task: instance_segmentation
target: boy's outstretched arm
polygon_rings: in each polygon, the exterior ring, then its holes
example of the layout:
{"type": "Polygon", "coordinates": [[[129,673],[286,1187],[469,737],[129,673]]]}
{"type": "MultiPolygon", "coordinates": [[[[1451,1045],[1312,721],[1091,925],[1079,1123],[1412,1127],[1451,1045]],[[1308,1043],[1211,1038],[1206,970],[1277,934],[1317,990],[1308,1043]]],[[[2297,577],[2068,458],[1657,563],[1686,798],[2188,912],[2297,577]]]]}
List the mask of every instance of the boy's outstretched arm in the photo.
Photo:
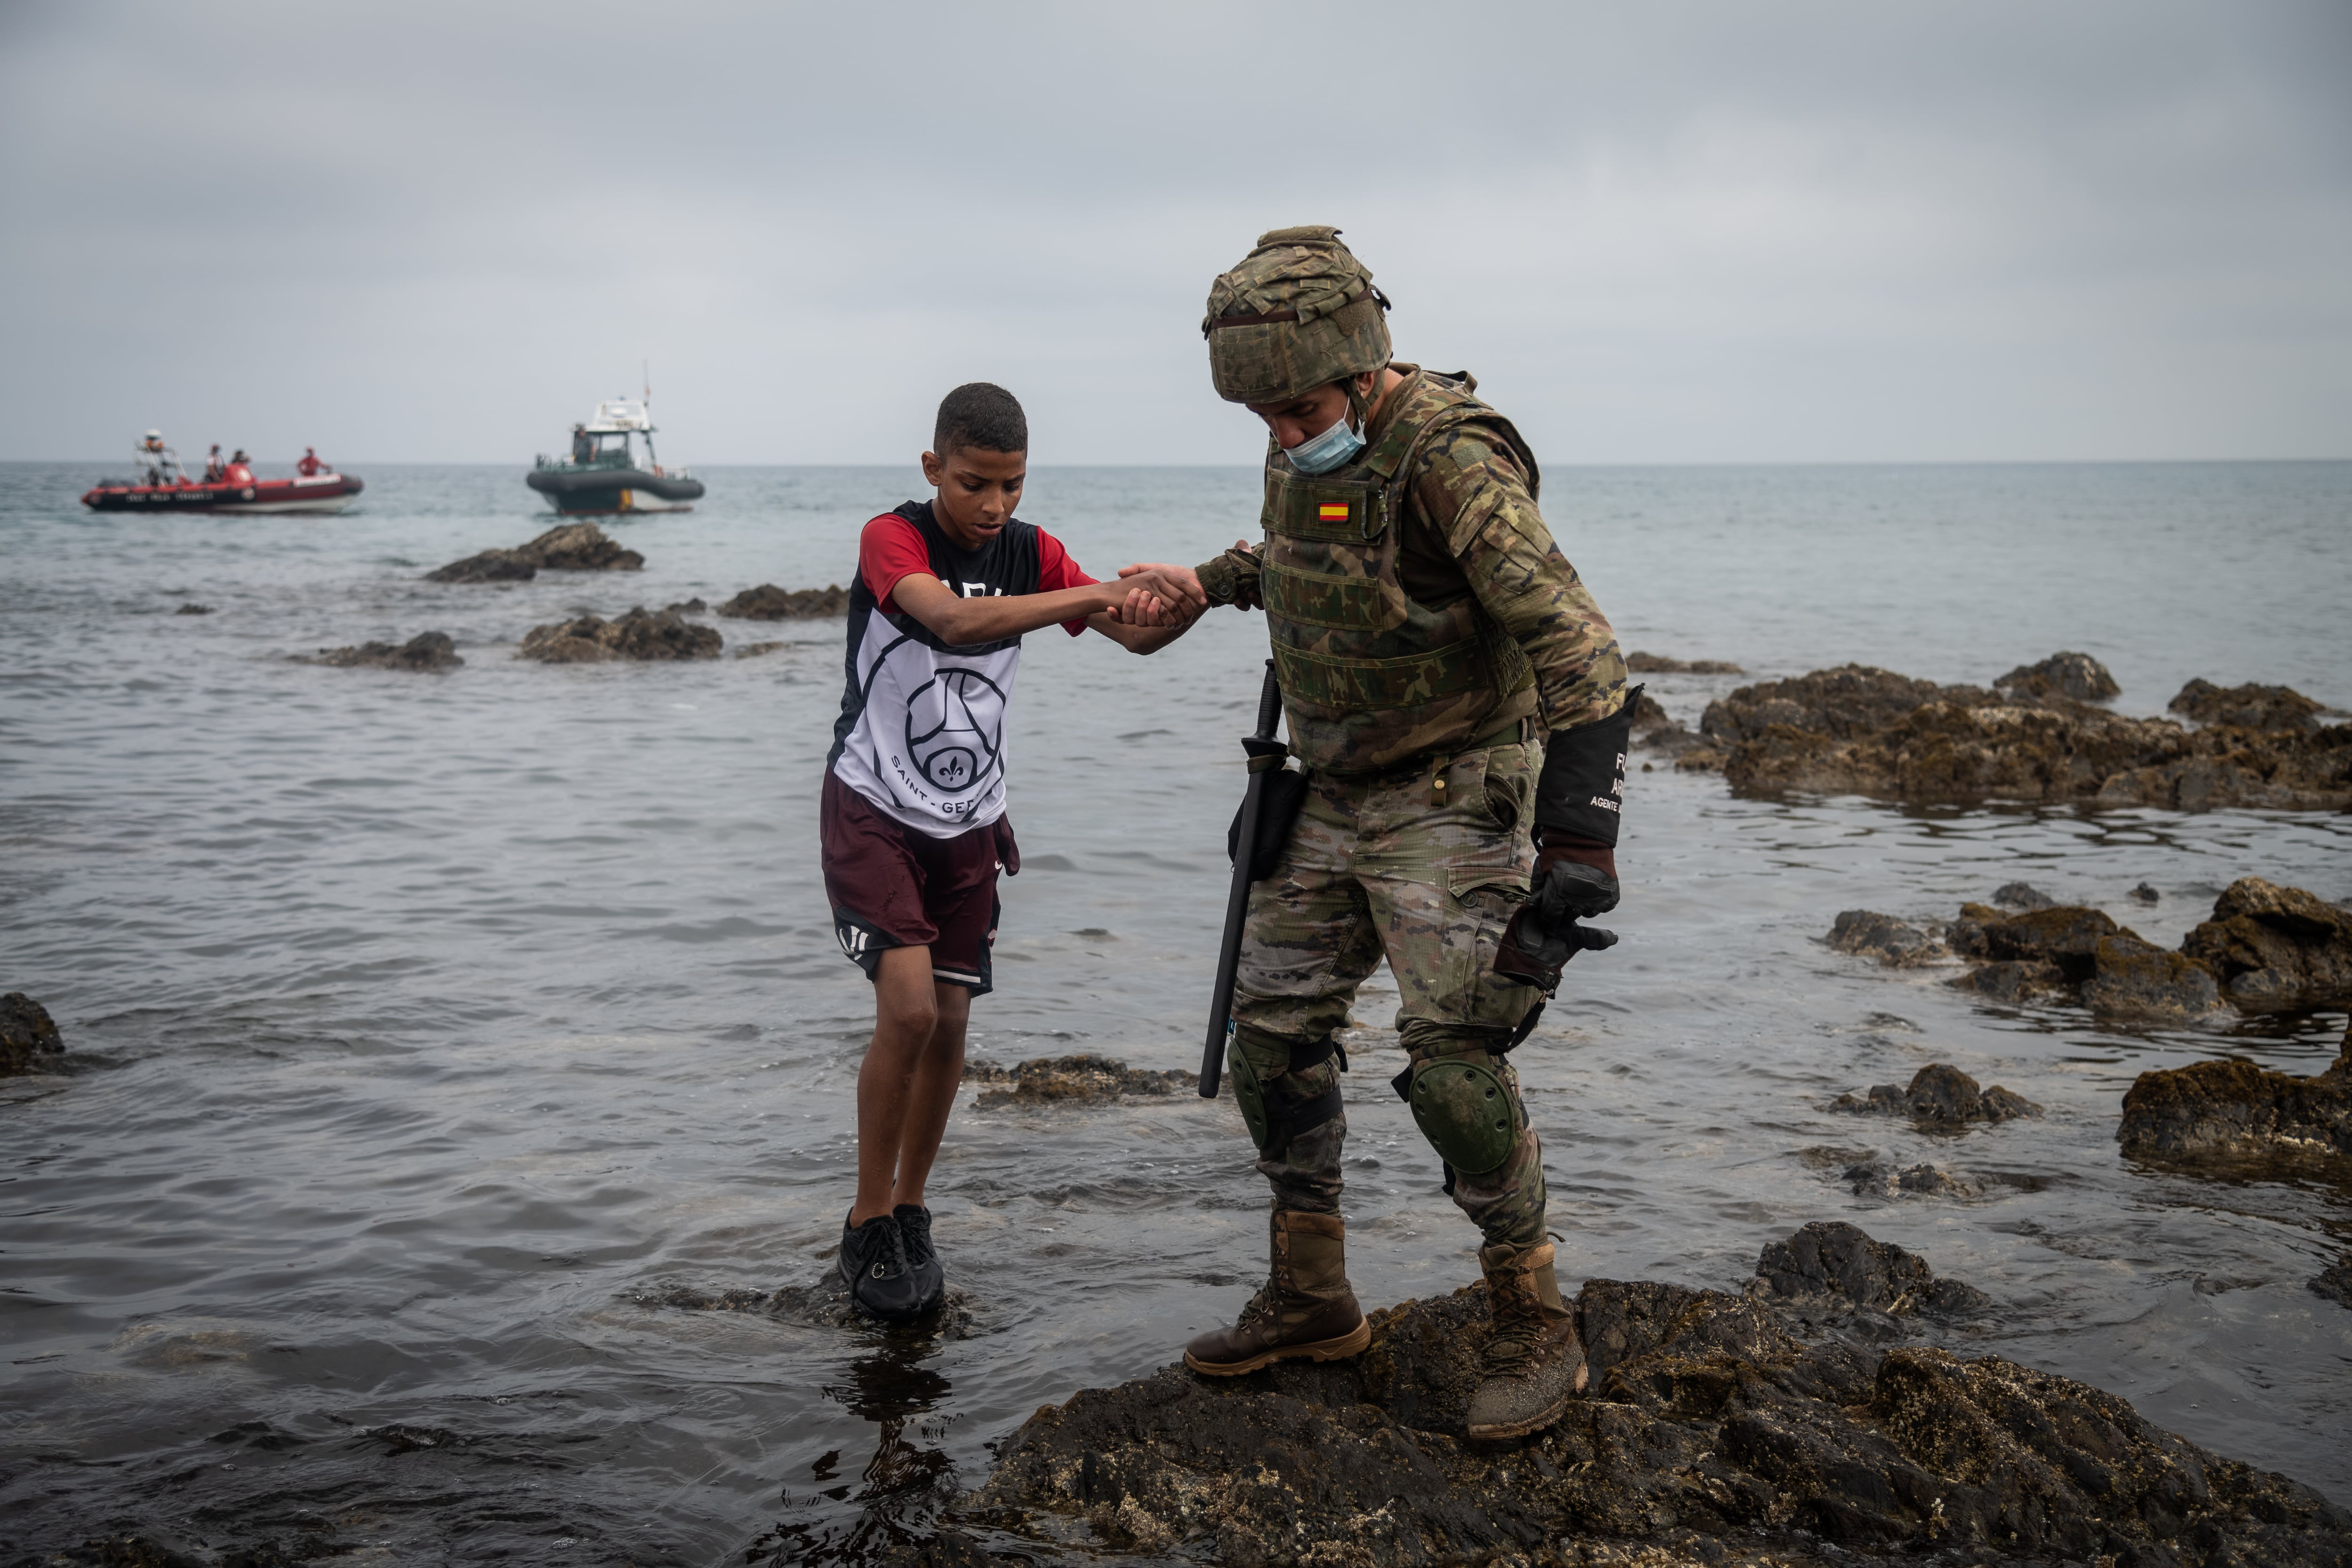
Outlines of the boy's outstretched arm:
{"type": "Polygon", "coordinates": [[[1026,595],[961,597],[934,577],[909,573],[892,586],[891,596],[898,607],[951,646],[970,646],[1000,641],[1065,622],[1118,614],[1139,587],[1166,603],[1181,601],[1185,597],[1181,584],[1149,572],[1140,583],[1132,579],[1026,595]]]}
{"type": "Polygon", "coordinates": [[[1109,612],[1089,618],[1089,625],[1135,653],[1154,653],[1184,633],[1207,606],[1207,598],[1195,575],[1189,569],[1160,563],[1142,563],[1121,568],[1116,586],[1124,591],[1123,603],[1109,612]]]}

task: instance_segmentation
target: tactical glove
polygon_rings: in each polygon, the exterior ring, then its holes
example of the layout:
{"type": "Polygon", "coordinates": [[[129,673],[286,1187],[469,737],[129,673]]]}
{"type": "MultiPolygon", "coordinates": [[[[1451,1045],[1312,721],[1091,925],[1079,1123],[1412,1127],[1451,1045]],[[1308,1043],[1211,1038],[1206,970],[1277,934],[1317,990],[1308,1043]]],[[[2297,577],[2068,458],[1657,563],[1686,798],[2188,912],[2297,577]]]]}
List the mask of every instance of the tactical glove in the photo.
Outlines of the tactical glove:
{"type": "Polygon", "coordinates": [[[1619,710],[1606,718],[1551,734],[1538,782],[1535,814],[1538,857],[1528,902],[1515,914],[1497,950],[1495,972],[1540,987],[1548,997],[1556,989],[1564,965],[1579,951],[1606,949],[1618,940],[1613,933],[1579,924],[1616,907],[1620,893],[1613,856],[1621,814],[1626,753],[1632,721],[1643,688],[1629,690],[1619,710]]]}
{"type": "Polygon", "coordinates": [[[1259,557],[1245,548],[1237,546],[1196,569],[1196,574],[1212,605],[1231,605],[1245,611],[1263,608],[1259,557]]]}

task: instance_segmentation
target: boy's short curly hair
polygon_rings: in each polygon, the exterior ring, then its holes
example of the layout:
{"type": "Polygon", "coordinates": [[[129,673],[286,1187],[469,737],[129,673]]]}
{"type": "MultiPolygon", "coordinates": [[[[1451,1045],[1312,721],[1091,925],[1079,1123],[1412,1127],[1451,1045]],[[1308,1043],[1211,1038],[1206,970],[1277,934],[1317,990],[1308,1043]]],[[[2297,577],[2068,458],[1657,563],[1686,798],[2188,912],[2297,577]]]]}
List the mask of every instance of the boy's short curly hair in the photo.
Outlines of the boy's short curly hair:
{"type": "Polygon", "coordinates": [[[1002,453],[1025,453],[1028,447],[1028,433],[1024,412],[1014,395],[994,383],[972,382],[957,387],[943,399],[939,408],[931,449],[942,459],[960,449],[972,448],[1002,453]]]}

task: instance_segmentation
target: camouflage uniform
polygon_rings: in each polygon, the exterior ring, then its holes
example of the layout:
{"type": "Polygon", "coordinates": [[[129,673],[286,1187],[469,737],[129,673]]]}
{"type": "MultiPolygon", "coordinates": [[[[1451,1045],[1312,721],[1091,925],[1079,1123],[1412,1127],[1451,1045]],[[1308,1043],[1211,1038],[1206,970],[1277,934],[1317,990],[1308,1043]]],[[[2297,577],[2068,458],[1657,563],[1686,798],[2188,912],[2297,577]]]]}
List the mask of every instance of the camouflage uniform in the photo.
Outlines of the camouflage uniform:
{"type": "MultiPolygon", "coordinates": [[[[1474,397],[1475,381],[1396,365],[1404,379],[1384,400],[1356,462],[1330,476],[1298,476],[1270,445],[1264,548],[1228,553],[1202,570],[1213,602],[1266,607],[1293,751],[1309,772],[1307,801],[1275,873],[1254,886],[1234,1002],[1234,1051],[1247,1059],[1277,1129],[1328,1108],[1339,1068],[1329,1051],[1359,986],[1385,955],[1402,995],[1395,1026],[1415,1068],[1448,1058],[1490,1068],[1502,1082],[1517,1124],[1507,1155],[1489,1172],[1448,1172],[1450,1192],[1491,1244],[1532,1248],[1543,1239],[1545,1197],[1539,1139],[1519,1107],[1514,1074],[1499,1052],[1539,993],[1492,971],[1501,933],[1528,891],[1539,733],[1606,718],[1622,704],[1627,673],[1609,623],[1541,521],[1536,463],[1509,423],[1474,397]]],[[[1273,1138],[1260,1158],[1279,1210],[1338,1212],[1344,1113],[1273,1138]]]]}

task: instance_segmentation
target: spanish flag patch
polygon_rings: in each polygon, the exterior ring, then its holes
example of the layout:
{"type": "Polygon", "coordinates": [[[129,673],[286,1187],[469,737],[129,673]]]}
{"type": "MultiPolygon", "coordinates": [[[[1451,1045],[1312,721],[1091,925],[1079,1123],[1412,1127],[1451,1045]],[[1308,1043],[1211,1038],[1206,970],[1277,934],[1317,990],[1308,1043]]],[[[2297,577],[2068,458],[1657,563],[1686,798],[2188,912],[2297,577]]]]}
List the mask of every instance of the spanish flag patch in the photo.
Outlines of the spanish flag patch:
{"type": "Polygon", "coordinates": [[[1346,521],[1351,515],[1350,504],[1344,502],[1318,503],[1318,513],[1319,521],[1346,521]]]}

